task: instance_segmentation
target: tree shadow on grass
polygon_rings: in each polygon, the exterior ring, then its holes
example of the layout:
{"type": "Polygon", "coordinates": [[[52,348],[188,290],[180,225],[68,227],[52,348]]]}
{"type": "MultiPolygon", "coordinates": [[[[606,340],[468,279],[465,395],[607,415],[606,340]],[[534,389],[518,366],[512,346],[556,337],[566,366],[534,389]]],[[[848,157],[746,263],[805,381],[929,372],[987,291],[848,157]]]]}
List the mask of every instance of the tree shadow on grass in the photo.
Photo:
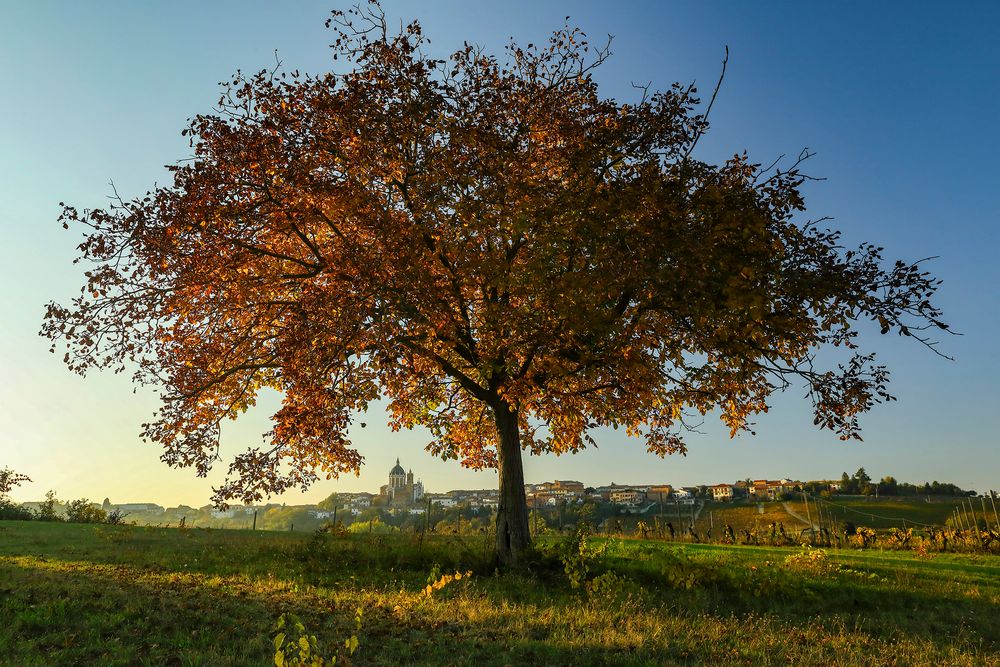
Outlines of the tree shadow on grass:
{"type": "MultiPolygon", "coordinates": [[[[828,665],[852,657],[888,661],[901,650],[946,664],[957,658],[991,658],[986,653],[958,645],[952,636],[939,642],[921,633],[892,638],[853,623],[842,605],[816,605],[820,620],[775,611],[737,615],[674,612],[654,600],[613,596],[599,601],[546,584],[534,586],[532,577],[474,578],[472,583],[424,600],[410,592],[370,586],[360,581],[349,587],[298,590],[292,582],[153,570],[119,565],[22,558],[0,558],[0,618],[9,619],[0,630],[0,645],[9,647],[4,658],[18,665],[46,664],[273,665],[273,624],[280,613],[294,611],[328,651],[353,633],[354,608],[362,607],[361,649],[352,664],[495,665],[594,665],[741,664],[773,661],[828,665]]],[[[887,606],[913,603],[907,596],[882,601],[887,606]]],[[[971,614],[981,608],[962,606],[956,613],[971,614]]]]}

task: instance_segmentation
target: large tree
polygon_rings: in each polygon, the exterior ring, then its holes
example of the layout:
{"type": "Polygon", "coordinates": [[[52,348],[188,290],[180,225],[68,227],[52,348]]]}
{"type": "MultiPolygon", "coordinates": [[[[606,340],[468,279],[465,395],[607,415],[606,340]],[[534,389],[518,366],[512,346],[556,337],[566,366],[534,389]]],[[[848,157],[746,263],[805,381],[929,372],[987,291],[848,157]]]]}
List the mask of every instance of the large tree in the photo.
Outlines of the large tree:
{"type": "Polygon", "coordinates": [[[941,322],[929,298],[937,285],[916,263],[883,264],[880,248],[843,249],[835,232],[796,219],[804,209],[799,168],[761,167],[739,154],[720,166],[695,159],[693,149],[709,125],[691,86],[640,92],[627,104],[600,96],[592,74],[609,56],[568,26],[542,46],[509,46],[502,60],[467,45],[444,61],[430,56],[418,22],[390,32],[378,5],[332,15],[333,53],[346,71],[315,76],[270,71],[236,76],[223,88],[216,113],[194,117],[188,128],[194,158],[173,168],[173,183],[98,210],[63,209],[62,222],[87,228],[81,258],[93,264],[80,297],[68,307],[50,303],[42,333],[66,349],[71,370],[135,368],[135,381],[160,387],[164,404],[143,436],[163,446],[163,461],[206,473],[218,456],[219,424],[246,411],[264,386],[280,391],[284,401],[263,444],[237,456],[215,498],[248,500],[358,469],[363,460],[348,436],[351,421],[378,397],[386,398],[393,428],[424,426],[434,435],[429,451],[473,468],[498,468],[500,489],[495,538],[501,562],[516,562],[529,541],[521,452],[564,454],[589,445],[593,428],[620,426],[658,455],[683,451],[684,415],[716,411],[735,435],[775,392],[799,378],[808,386],[818,425],[857,437],[858,415],[886,398],[887,370],[855,348],[856,321],[868,320],[909,335],[941,322]],[[847,350],[848,359],[828,370],[815,365],[817,350],[832,345],[847,350]]]}

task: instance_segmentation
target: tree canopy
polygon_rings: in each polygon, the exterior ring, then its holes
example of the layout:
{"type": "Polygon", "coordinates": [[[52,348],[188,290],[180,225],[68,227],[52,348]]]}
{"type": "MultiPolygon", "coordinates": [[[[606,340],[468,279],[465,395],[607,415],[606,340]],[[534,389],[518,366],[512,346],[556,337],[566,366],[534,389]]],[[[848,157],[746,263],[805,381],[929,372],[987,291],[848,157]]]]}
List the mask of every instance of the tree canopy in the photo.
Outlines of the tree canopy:
{"type": "Polygon", "coordinates": [[[215,498],[247,500],[358,469],[363,459],[348,437],[353,418],[378,397],[386,397],[393,428],[428,427],[430,452],[474,468],[498,467],[502,488],[496,529],[500,558],[511,562],[528,542],[521,450],[562,454],[586,448],[597,427],[623,427],[656,455],[684,451],[684,416],[717,411],[733,434],[748,428],[773,393],[800,379],[808,386],[817,424],[847,438],[859,436],[858,414],[887,399],[887,370],[856,346],[857,322],[863,319],[928,342],[922,330],[945,326],[930,299],[938,283],[915,263],[885,263],[879,247],[842,248],[838,233],[797,218],[804,209],[800,165],[763,167],[740,153],[719,166],[698,160],[693,152],[709,123],[693,86],[676,84],[664,92],[641,91],[628,103],[600,96],[593,73],[610,55],[567,25],[543,45],[509,45],[503,59],[468,44],[444,60],[432,57],[418,22],[390,31],[377,4],[331,16],[333,56],[345,71],[314,76],[276,70],[236,76],[223,86],[216,112],[189,121],[193,159],[172,167],[174,182],[95,211],[64,207],[62,223],[87,229],[80,258],[92,264],[80,296],[69,306],[50,303],[41,333],[66,347],[65,363],[79,374],[95,368],[134,369],[136,381],[160,388],[163,408],[142,434],[163,447],[163,461],[206,474],[218,455],[219,424],[246,411],[264,386],[284,396],[265,443],[237,456],[215,498]],[[831,368],[816,367],[816,352],[829,345],[849,350],[849,359],[831,368]]]}

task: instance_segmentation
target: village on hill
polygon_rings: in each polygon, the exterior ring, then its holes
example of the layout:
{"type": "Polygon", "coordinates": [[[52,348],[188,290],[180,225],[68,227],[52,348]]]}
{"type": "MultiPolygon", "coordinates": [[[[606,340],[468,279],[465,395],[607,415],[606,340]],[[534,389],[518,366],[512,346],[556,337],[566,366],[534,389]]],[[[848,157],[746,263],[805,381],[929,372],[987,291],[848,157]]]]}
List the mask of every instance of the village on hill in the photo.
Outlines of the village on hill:
{"type": "MultiPolygon", "coordinates": [[[[487,530],[500,499],[498,489],[456,490],[434,493],[425,490],[423,483],[397,461],[377,493],[363,492],[335,493],[317,504],[289,505],[282,503],[217,507],[209,504],[197,508],[185,505],[165,507],[155,503],[113,503],[107,498],[95,506],[124,515],[126,521],[146,525],[305,531],[340,524],[350,531],[438,530],[452,532],[459,530],[487,530]]],[[[839,480],[748,479],[708,485],[676,486],[668,483],[648,484],[610,484],[592,487],[576,480],[556,480],[524,485],[528,504],[537,527],[539,521],[559,527],[574,523],[583,504],[589,504],[592,519],[599,522],[620,517],[637,519],[656,516],[676,516],[678,526],[692,526],[706,504],[797,500],[805,496],[829,498],[839,494],[875,498],[902,495],[918,497],[969,495],[956,485],[935,483],[919,485],[900,483],[890,476],[874,483],[862,468],[850,478],[845,472],[839,480]]],[[[39,513],[46,501],[22,503],[23,507],[39,513]]]]}

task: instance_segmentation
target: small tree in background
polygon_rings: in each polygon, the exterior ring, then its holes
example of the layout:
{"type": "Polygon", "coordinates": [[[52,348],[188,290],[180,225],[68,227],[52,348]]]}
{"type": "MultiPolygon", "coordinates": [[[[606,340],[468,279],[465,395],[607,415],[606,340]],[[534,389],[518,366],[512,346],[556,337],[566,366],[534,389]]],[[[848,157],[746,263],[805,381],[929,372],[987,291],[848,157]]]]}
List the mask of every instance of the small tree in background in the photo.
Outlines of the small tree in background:
{"type": "Polygon", "coordinates": [[[37,519],[43,521],[62,521],[63,517],[57,512],[57,507],[60,503],[55,494],[54,490],[50,490],[45,494],[45,499],[41,504],[36,514],[37,519]]]}
{"type": "Polygon", "coordinates": [[[466,466],[499,470],[496,552],[503,563],[515,563],[530,541],[521,452],[571,454],[593,443],[593,429],[621,426],[657,456],[684,451],[685,416],[716,411],[733,434],[747,429],[775,391],[801,380],[809,389],[817,424],[847,438],[859,437],[858,416],[889,396],[886,369],[856,347],[856,321],[865,320],[933,345],[920,331],[945,326],[930,299],[938,283],[913,262],[883,263],[881,247],[842,248],[838,233],[796,218],[804,209],[799,166],[763,168],[740,154],[718,166],[692,157],[708,123],[692,86],[677,85],[624,104],[600,95],[593,74],[610,56],[607,47],[594,50],[580,31],[566,27],[541,46],[511,44],[503,61],[468,44],[445,60],[433,58],[417,21],[393,33],[377,4],[333,15],[333,58],[347,64],[344,73],[308,76],[270,71],[235,78],[223,88],[216,115],[197,115],[186,130],[195,158],[173,168],[174,183],[99,210],[64,209],[63,224],[89,230],[79,249],[90,267],[81,296],[69,306],[50,304],[41,333],[67,348],[65,360],[72,371],[135,368],[135,381],[160,387],[164,405],[143,436],[162,445],[164,462],[206,473],[218,457],[219,424],[248,410],[264,386],[284,395],[265,445],[238,455],[214,499],[247,501],[361,468],[362,458],[348,434],[355,414],[385,396],[393,428],[427,427],[433,435],[428,451],[466,466]],[[843,364],[818,368],[816,352],[826,346],[848,351],[843,364]]]}
{"type": "Polygon", "coordinates": [[[24,520],[32,518],[30,511],[15,503],[9,496],[10,492],[22,483],[32,481],[28,476],[16,472],[6,467],[0,471],[0,519],[17,520],[24,520]]]}
{"type": "Polygon", "coordinates": [[[86,498],[70,501],[67,505],[65,515],[65,520],[69,522],[78,523],[104,523],[107,519],[107,513],[100,507],[93,504],[86,498]]]}

